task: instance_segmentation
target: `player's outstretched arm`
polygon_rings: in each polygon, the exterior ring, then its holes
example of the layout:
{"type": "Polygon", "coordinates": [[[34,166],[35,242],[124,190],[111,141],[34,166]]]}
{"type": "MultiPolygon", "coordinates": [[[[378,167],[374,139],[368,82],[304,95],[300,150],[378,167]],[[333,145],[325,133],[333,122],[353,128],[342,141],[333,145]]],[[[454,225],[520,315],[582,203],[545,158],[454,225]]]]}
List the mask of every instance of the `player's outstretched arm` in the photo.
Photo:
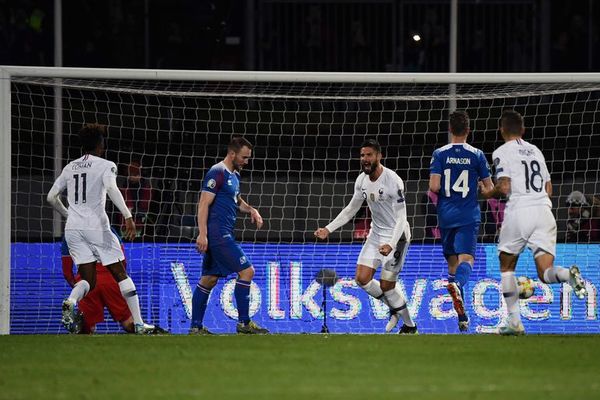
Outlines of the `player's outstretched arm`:
{"type": "Polygon", "coordinates": [[[349,204],[337,215],[337,217],[324,228],[320,228],[315,231],[314,235],[320,239],[326,239],[330,233],[336,230],[347,223],[353,218],[360,208],[363,202],[362,197],[354,195],[349,204]]]}
{"type": "Polygon", "coordinates": [[[206,252],[208,248],[207,230],[207,226],[208,214],[209,207],[213,202],[216,196],[214,193],[207,191],[202,191],[198,202],[197,213],[197,220],[198,224],[199,232],[196,242],[196,247],[199,252],[206,252]]]}
{"type": "Polygon", "coordinates": [[[239,209],[241,212],[250,214],[251,222],[255,224],[256,224],[258,230],[262,227],[263,223],[263,219],[258,210],[252,207],[239,196],[238,197],[239,209]]]}

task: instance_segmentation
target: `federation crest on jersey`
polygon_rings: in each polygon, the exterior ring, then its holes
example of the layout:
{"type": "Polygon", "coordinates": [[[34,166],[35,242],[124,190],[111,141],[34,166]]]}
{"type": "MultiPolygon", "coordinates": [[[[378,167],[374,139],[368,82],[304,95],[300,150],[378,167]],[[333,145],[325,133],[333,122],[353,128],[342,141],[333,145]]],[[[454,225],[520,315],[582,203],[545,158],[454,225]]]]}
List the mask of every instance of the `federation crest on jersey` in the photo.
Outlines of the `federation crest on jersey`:
{"type": "Polygon", "coordinates": [[[401,203],[404,202],[405,199],[404,198],[403,192],[400,188],[397,193],[398,197],[397,203],[401,203]]]}
{"type": "Polygon", "coordinates": [[[214,189],[216,186],[216,181],[214,179],[210,179],[207,183],[207,187],[208,187],[212,189],[214,189]]]}
{"type": "Polygon", "coordinates": [[[384,197],[384,189],[382,188],[380,188],[378,192],[379,194],[379,200],[382,201],[384,197]]]}
{"type": "Polygon", "coordinates": [[[243,257],[240,257],[239,261],[241,265],[245,263],[246,263],[247,260],[246,256],[241,256],[243,257]]]}

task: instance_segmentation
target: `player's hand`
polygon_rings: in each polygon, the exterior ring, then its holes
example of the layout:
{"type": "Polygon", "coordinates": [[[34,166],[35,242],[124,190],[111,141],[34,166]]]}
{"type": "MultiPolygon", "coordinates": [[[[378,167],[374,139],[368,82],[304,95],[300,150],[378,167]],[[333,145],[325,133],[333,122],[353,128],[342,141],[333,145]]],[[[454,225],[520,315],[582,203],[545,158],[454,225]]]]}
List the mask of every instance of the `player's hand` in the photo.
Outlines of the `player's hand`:
{"type": "Polygon", "coordinates": [[[257,224],[256,225],[258,230],[259,229],[262,227],[263,223],[263,219],[257,209],[253,208],[252,208],[250,212],[251,223],[257,224]]]}
{"type": "Polygon", "coordinates": [[[125,232],[124,237],[129,240],[134,240],[137,234],[136,226],[134,220],[133,222],[133,218],[129,218],[125,220],[125,232]]]}
{"type": "Polygon", "coordinates": [[[318,228],[314,233],[315,236],[319,239],[324,240],[328,237],[330,233],[328,229],[326,228],[318,228]]]}
{"type": "Polygon", "coordinates": [[[198,235],[196,242],[196,246],[198,251],[202,253],[206,252],[208,248],[208,243],[207,236],[205,235],[198,235]]]}
{"type": "Polygon", "coordinates": [[[490,198],[492,193],[494,189],[493,190],[493,186],[489,191],[483,183],[484,182],[480,181],[478,183],[478,187],[480,192],[485,199],[490,198]]]}
{"type": "Polygon", "coordinates": [[[379,251],[381,255],[386,256],[390,254],[393,249],[392,248],[389,244],[384,244],[379,247],[379,251]]]}

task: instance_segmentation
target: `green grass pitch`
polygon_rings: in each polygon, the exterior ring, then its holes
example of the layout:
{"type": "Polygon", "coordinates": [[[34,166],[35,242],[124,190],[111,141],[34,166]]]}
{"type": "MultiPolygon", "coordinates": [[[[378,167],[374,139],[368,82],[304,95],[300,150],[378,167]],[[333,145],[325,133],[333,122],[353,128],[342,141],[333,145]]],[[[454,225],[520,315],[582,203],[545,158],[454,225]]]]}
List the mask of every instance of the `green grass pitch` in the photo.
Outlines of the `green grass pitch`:
{"type": "Polygon", "coordinates": [[[396,335],[324,335],[216,336],[212,337],[103,335],[91,336],[46,335],[42,336],[0,336],[0,399],[310,399],[552,399],[600,399],[600,336],[544,336],[504,337],[485,335],[424,335],[407,337],[396,335]]]}

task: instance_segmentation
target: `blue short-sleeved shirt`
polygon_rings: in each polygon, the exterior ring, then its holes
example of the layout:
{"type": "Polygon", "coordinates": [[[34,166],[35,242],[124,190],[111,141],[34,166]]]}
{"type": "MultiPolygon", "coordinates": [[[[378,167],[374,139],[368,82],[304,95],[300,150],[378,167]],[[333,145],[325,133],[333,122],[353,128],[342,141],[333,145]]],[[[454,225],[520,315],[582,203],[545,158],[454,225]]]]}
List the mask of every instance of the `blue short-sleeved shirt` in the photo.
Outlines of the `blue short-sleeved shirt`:
{"type": "Polygon", "coordinates": [[[202,186],[202,191],[206,191],[215,194],[215,198],[208,211],[207,232],[210,246],[210,238],[221,238],[227,235],[233,236],[234,228],[237,216],[238,206],[238,200],[240,184],[238,172],[230,172],[222,161],[212,167],[205,175],[202,186]]]}
{"type": "Polygon", "coordinates": [[[441,187],[437,207],[438,223],[441,228],[448,228],[481,223],[481,214],[478,199],[478,181],[490,177],[490,168],[482,151],[465,143],[455,143],[447,145],[435,150],[432,157],[430,168],[430,174],[437,174],[441,176],[441,187]]]}

